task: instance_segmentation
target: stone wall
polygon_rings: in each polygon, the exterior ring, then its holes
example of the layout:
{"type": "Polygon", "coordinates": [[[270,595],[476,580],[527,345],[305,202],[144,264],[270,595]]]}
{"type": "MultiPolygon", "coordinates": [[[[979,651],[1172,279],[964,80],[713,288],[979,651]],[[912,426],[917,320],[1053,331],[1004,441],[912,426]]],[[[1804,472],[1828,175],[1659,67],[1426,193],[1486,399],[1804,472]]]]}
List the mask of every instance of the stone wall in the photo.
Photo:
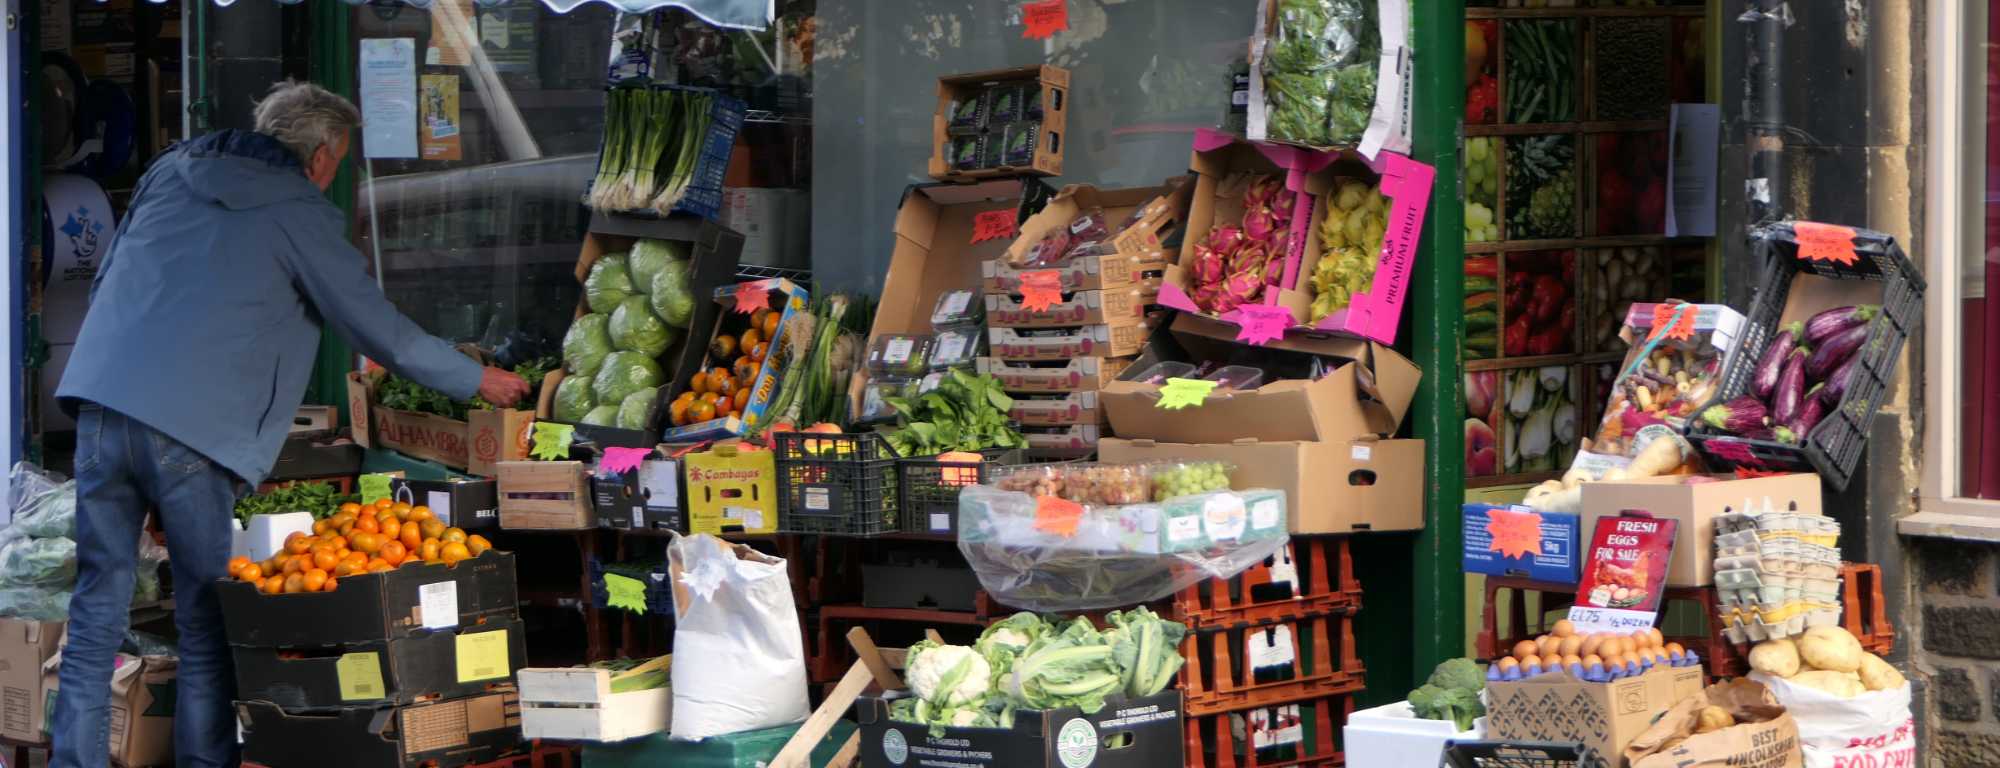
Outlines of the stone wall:
{"type": "Polygon", "coordinates": [[[1923,699],[1929,714],[1929,738],[1923,742],[1926,764],[1938,768],[1967,768],[2000,766],[2000,546],[1979,542],[1929,538],[1906,539],[1906,552],[1916,576],[1915,596],[1919,609],[1912,619],[1915,666],[1926,683],[1923,699]]]}

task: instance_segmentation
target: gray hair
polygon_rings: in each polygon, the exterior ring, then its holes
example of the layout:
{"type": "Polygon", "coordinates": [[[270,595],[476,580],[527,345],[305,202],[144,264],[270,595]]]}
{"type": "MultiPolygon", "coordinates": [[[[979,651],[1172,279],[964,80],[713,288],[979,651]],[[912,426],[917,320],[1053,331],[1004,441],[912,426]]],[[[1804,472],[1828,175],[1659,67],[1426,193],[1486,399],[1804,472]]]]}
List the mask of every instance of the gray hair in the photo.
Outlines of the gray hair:
{"type": "Polygon", "coordinates": [[[335,143],[361,123],[361,114],[351,102],[315,84],[287,80],[274,85],[267,96],[256,104],[254,115],[254,130],[275,138],[294,152],[302,162],[309,160],[319,147],[335,143]]]}

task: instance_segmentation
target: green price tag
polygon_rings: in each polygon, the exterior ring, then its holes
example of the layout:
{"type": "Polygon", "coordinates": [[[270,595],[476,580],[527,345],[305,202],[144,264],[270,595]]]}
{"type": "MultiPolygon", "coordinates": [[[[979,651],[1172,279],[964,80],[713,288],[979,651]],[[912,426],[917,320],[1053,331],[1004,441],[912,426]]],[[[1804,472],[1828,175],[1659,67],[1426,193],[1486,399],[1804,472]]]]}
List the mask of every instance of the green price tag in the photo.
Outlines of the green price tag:
{"type": "Polygon", "coordinates": [[[610,607],[623,609],[643,615],[646,611],[644,582],[615,573],[605,573],[604,578],[610,607]]]}
{"type": "Polygon", "coordinates": [[[379,473],[361,474],[358,479],[359,485],[359,491],[363,504],[371,504],[379,500],[391,498],[390,475],[379,473]]]}
{"type": "Polygon", "coordinates": [[[555,461],[567,459],[574,436],[574,429],[573,425],[538,421],[533,424],[533,444],[530,450],[530,457],[544,460],[555,461]]]}
{"type": "Polygon", "coordinates": [[[1209,393],[1215,389],[1217,382],[1213,381],[1179,378],[1169,378],[1161,387],[1156,408],[1171,410],[1177,410],[1202,404],[1209,393]]]}

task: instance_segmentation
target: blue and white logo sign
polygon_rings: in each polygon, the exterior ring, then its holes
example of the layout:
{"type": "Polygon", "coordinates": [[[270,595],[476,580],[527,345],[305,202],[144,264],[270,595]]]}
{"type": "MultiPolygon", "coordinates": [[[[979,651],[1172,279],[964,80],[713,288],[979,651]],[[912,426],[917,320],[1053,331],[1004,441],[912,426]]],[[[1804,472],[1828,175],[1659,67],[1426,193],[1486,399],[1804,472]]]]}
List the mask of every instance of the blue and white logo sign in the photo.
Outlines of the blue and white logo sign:
{"type": "Polygon", "coordinates": [[[1073,718],[1065,723],[1058,732],[1056,740],[1056,752],[1059,760],[1064,768],[1084,768],[1094,762],[1098,749],[1098,734],[1091,723],[1081,718],[1073,718]]]}
{"type": "Polygon", "coordinates": [[[882,739],[882,747],[885,758],[894,765],[903,765],[908,758],[909,754],[908,744],[900,731],[894,728],[885,729],[882,739]]]}

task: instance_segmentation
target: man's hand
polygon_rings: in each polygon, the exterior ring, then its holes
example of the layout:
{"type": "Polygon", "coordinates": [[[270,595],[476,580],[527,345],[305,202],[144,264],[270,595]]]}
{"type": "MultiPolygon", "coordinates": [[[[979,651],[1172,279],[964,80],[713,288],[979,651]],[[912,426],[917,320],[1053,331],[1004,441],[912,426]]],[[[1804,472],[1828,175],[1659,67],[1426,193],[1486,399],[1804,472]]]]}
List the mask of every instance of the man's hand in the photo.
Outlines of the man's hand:
{"type": "Polygon", "coordinates": [[[511,407],[529,392],[529,385],[522,377],[508,370],[489,366],[483,370],[481,383],[479,387],[479,396],[496,407],[511,407]]]}

